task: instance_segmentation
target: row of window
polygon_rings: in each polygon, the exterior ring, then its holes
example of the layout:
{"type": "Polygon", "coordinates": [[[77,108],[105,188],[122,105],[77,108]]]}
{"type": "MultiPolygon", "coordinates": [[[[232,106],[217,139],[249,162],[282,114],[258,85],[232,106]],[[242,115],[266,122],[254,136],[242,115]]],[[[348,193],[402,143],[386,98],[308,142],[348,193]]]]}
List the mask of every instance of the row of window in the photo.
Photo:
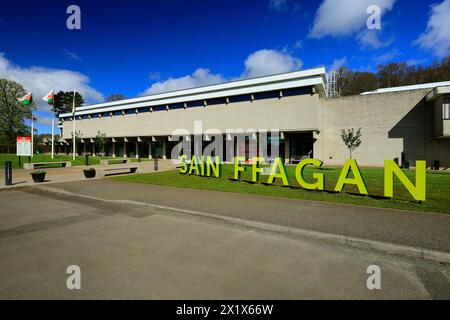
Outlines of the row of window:
{"type": "Polygon", "coordinates": [[[443,109],[443,119],[446,120],[450,120],[450,99],[446,99],[444,100],[443,109]]]}
{"type": "MultiPolygon", "coordinates": [[[[151,112],[165,111],[185,108],[204,107],[205,105],[210,106],[228,103],[232,103],[255,100],[269,99],[293,96],[299,95],[312,94],[312,87],[301,87],[303,88],[285,89],[280,92],[279,90],[275,91],[265,92],[251,94],[232,96],[228,98],[221,98],[209,99],[205,101],[195,101],[166,105],[161,105],[150,107],[140,107],[131,109],[127,109],[109,112],[95,113],[87,115],[77,116],[77,119],[84,119],[105,117],[118,116],[140,113],[151,112]]],[[[62,121],[71,121],[73,117],[64,117],[62,121]]]]}

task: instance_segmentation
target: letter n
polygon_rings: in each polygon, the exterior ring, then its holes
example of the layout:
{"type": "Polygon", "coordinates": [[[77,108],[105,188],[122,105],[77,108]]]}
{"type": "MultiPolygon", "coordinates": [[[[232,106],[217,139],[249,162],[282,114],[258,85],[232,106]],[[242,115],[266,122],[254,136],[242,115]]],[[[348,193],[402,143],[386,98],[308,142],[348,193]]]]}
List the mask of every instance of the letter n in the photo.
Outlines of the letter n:
{"type": "Polygon", "coordinates": [[[393,197],[394,191],[394,180],[393,176],[396,175],[399,180],[408,191],[412,195],[415,200],[420,201],[426,201],[426,161],[422,160],[416,161],[415,186],[406,175],[393,160],[385,160],[384,177],[384,195],[387,197],[393,197]]]}

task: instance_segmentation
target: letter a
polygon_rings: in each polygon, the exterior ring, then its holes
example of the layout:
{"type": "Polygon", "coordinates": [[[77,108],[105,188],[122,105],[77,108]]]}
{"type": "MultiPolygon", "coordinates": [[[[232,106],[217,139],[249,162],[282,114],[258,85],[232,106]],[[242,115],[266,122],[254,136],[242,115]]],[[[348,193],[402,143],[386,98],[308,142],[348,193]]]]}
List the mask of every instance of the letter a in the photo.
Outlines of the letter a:
{"type": "Polygon", "coordinates": [[[67,7],[66,13],[71,15],[67,18],[66,23],[66,25],[69,30],[73,30],[75,29],[80,30],[81,28],[81,11],[79,6],[75,5],[69,5],[71,6],[67,7]]]}
{"type": "Polygon", "coordinates": [[[66,272],[67,274],[71,274],[67,279],[66,284],[68,289],[70,290],[77,289],[77,290],[81,289],[81,271],[79,266],[75,265],[70,265],[69,267],[68,265],[66,272]]]}

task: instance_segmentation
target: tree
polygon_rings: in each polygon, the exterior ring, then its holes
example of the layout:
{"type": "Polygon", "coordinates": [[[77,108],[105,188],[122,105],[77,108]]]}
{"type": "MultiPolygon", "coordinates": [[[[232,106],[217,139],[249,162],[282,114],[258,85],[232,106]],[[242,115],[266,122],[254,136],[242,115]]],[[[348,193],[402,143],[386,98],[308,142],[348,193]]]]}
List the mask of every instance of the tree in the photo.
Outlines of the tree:
{"type": "Polygon", "coordinates": [[[111,102],[123,100],[127,99],[127,97],[125,95],[121,94],[112,94],[107,98],[107,102],[111,102]]]}
{"type": "Polygon", "coordinates": [[[355,72],[348,68],[342,67],[337,70],[337,85],[341,96],[356,95],[368,91],[372,91],[378,88],[386,88],[444,81],[450,80],[450,56],[446,56],[439,61],[434,61],[431,65],[425,66],[420,65],[416,67],[404,62],[397,62],[378,65],[376,72],[355,72]]]}
{"type": "Polygon", "coordinates": [[[35,104],[31,103],[30,105],[24,106],[17,100],[27,94],[22,85],[15,82],[4,79],[0,79],[0,136],[3,136],[8,144],[14,144],[17,136],[26,135],[30,135],[30,127],[24,123],[26,119],[31,119],[32,112],[35,108],[35,104]]]}
{"type": "Polygon", "coordinates": [[[344,130],[343,128],[341,131],[341,136],[342,140],[348,149],[349,149],[350,159],[352,159],[352,152],[358,148],[361,144],[361,139],[360,139],[362,135],[361,132],[361,128],[358,129],[355,134],[355,128],[344,130]]]}
{"type": "Polygon", "coordinates": [[[104,155],[104,148],[106,144],[106,134],[99,131],[98,132],[97,136],[93,139],[94,141],[95,147],[96,145],[96,150],[101,150],[101,151],[104,155]]]}
{"type": "MultiPolygon", "coordinates": [[[[74,95],[73,91],[66,91],[68,92],[59,91],[58,93],[54,95],[54,98],[53,111],[55,115],[56,116],[61,113],[70,113],[72,112],[73,104],[73,99],[74,95]]],[[[80,93],[76,92],[75,97],[75,107],[77,108],[81,106],[84,102],[82,95],[80,93]]]]}
{"type": "Polygon", "coordinates": [[[382,88],[401,86],[412,84],[415,84],[414,81],[416,70],[415,66],[411,66],[404,62],[396,63],[390,63],[383,65],[378,65],[377,70],[378,86],[382,88]]]}
{"type": "MultiPolygon", "coordinates": [[[[81,130],[77,130],[79,131],[75,131],[75,142],[77,145],[81,143],[81,139],[83,139],[83,133],[82,135],[81,130]]],[[[73,142],[73,132],[74,131],[70,132],[70,135],[73,142]]]]}
{"type": "Polygon", "coordinates": [[[337,72],[337,78],[339,94],[343,96],[356,95],[361,93],[365,91],[369,91],[374,90],[378,87],[378,83],[376,75],[372,73],[368,72],[354,72],[346,67],[341,67],[337,72]]]}

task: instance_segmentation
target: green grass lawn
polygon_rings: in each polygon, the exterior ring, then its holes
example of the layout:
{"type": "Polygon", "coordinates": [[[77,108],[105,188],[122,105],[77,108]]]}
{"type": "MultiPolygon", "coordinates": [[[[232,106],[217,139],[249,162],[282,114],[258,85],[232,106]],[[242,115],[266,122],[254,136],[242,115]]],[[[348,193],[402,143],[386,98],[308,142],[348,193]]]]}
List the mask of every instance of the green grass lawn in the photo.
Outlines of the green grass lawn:
{"type": "MultiPolygon", "coordinates": [[[[75,161],[71,159],[73,159],[72,155],[55,155],[54,159],[51,159],[51,155],[47,154],[36,154],[31,160],[31,162],[48,162],[67,161],[71,161],[72,166],[84,166],[85,160],[85,156],[77,156],[75,161]]],[[[13,165],[13,168],[18,169],[19,167],[19,157],[13,154],[0,154],[0,168],[4,168],[5,164],[5,161],[12,161],[13,165]]],[[[96,165],[100,164],[100,159],[114,159],[110,157],[89,156],[89,165],[96,165]]],[[[21,157],[22,165],[24,162],[28,162],[28,157],[21,157]]],[[[132,157],[131,161],[136,163],[137,159],[133,158],[132,157]]],[[[141,159],[141,161],[149,161],[149,159],[141,159]]],[[[52,167],[50,164],[48,167],[52,167]]],[[[55,167],[59,167],[56,164],[55,167]]]]}
{"type": "MultiPolygon", "coordinates": [[[[185,175],[181,174],[176,170],[155,173],[115,177],[111,179],[123,181],[179,187],[251,194],[307,200],[324,201],[360,205],[433,212],[450,213],[450,174],[443,172],[427,172],[427,201],[420,203],[416,202],[409,193],[399,182],[395,177],[394,182],[394,199],[383,199],[384,185],[384,171],[380,168],[360,168],[366,183],[370,196],[362,196],[354,194],[358,189],[354,186],[345,186],[343,193],[330,193],[323,191],[310,191],[285,187],[281,187],[281,181],[277,181],[278,185],[268,186],[261,184],[252,184],[242,181],[231,181],[227,178],[233,178],[234,165],[224,165],[221,178],[214,178],[185,175]]],[[[326,190],[334,190],[341,168],[316,168],[306,167],[304,175],[312,181],[312,174],[316,172],[325,173],[326,190]]],[[[295,166],[287,166],[291,186],[299,187],[295,177],[295,166]]],[[[251,180],[251,166],[247,166],[241,177],[242,180],[251,180]]],[[[412,170],[405,170],[406,175],[414,182],[416,173],[412,170]]],[[[266,182],[268,177],[261,176],[260,182],[266,182]]]]}

